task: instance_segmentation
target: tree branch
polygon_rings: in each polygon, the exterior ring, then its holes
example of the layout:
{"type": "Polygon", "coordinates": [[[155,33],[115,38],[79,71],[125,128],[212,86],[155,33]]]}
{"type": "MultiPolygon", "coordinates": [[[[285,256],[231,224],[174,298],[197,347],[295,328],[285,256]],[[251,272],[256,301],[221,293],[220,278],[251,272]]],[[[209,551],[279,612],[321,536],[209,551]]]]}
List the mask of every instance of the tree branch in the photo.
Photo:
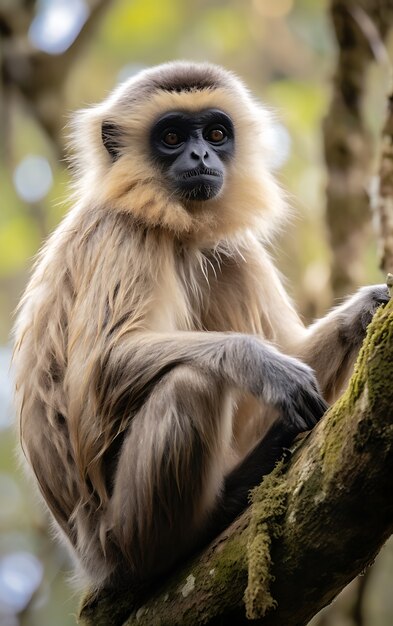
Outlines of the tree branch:
{"type": "Polygon", "coordinates": [[[73,43],[63,54],[53,55],[35,49],[29,41],[27,34],[30,23],[18,7],[18,20],[10,7],[10,14],[0,13],[0,24],[3,24],[3,39],[2,68],[3,82],[7,89],[15,87],[38,122],[56,146],[60,157],[64,156],[61,135],[64,124],[64,119],[60,112],[64,110],[63,86],[74,61],[82,49],[90,39],[104,13],[109,7],[113,0],[90,0],[89,5],[90,13],[79,34],[73,43]]]}
{"type": "Polygon", "coordinates": [[[135,626],[183,626],[201,624],[212,626],[229,623],[247,624],[247,616],[263,626],[303,626],[341,591],[345,585],[370,564],[385,541],[393,531],[393,502],[391,496],[393,487],[393,302],[378,312],[371,325],[348,390],[301,445],[287,465],[276,468],[254,492],[252,507],[198,557],[176,573],[155,593],[143,601],[136,599],[129,590],[106,592],[85,598],[79,620],[86,626],[116,625],[135,626]]]}

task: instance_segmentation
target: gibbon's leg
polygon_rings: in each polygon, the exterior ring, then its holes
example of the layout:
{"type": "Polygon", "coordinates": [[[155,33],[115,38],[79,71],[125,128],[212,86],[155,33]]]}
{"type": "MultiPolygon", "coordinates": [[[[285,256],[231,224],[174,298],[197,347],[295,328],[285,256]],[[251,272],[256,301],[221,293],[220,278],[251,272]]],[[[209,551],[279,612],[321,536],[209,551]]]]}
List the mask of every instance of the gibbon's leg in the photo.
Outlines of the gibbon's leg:
{"type": "Polygon", "coordinates": [[[195,537],[203,521],[205,510],[213,505],[215,494],[220,488],[223,478],[225,455],[229,453],[232,423],[232,404],[227,386],[217,379],[189,366],[181,365],[165,375],[155,386],[147,400],[132,421],[122,447],[114,480],[108,520],[111,534],[127,560],[127,564],[137,582],[145,582],[167,570],[183,555],[193,547],[189,537],[195,537]]]}
{"type": "Polygon", "coordinates": [[[378,307],[391,299],[386,285],[364,287],[338,307],[329,312],[326,316],[310,326],[296,354],[302,360],[309,364],[314,370],[325,398],[330,402],[334,400],[345,384],[351,372],[352,367],[365,336],[366,329],[378,307]]]}
{"type": "Polygon", "coordinates": [[[294,435],[292,428],[287,426],[289,422],[279,417],[271,426],[267,432],[256,445],[236,467],[225,477],[222,489],[215,506],[210,515],[204,534],[207,539],[211,539],[228,526],[247,506],[249,502],[249,493],[251,489],[259,484],[264,476],[272,471],[277,463],[283,456],[285,449],[293,443],[294,435]]]}
{"type": "Polygon", "coordinates": [[[231,449],[233,400],[226,384],[194,367],[181,365],[165,375],[153,389],[148,399],[132,421],[122,447],[114,480],[108,520],[111,536],[126,558],[135,580],[141,583],[148,581],[171,568],[177,561],[219,533],[246,507],[249,489],[257,485],[265,474],[271,471],[282,455],[284,447],[290,444],[295,433],[289,421],[279,419],[252,452],[224,479],[226,461],[231,449]]]}
{"type": "Polygon", "coordinates": [[[179,333],[170,334],[147,333],[122,344],[105,359],[105,374],[98,387],[103,397],[108,393],[116,394],[121,405],[135,412],[120,451],[105,530],[124,555],[135,579],[143,582],[167,569],[199,542],[214,535],[232,520],[245,506],[248,489],[257,483],[262,475],[273,468],[282,451],[298,433],[311,428],[326,411],[326,404],[319,393],[313,373],[306,365],[281,353],[253,336],[216,333],[179,333]],[[233,387],[246,389],[260,399],[277,407],[281,415],[262,443],[246,459],[245,465],[230,475],[223,491],[230,505],[217,501],[217,509],[225,512],[212,515],[213,526],[203,519],[214,507],[215,498],[223,486],[226,457],[232,433],[232,412],[231,391],[233,387]],[[195,537],[195,545],[190,545],[189,536],[195,537]],[[238,480],[245,482],[238,487],[238,480]]]}

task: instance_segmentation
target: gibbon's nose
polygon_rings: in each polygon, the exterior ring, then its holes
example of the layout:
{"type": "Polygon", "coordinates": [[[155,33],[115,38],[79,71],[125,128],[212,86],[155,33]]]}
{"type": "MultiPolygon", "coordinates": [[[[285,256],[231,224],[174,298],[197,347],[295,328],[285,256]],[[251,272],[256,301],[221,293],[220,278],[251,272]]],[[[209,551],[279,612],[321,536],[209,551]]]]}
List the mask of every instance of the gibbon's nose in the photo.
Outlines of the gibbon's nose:
{"type": "Polygon", "coordinates": [[[192,160],[198,162],[200,160],[203,164],[209,155],[204,145],[197,144],[197,145],[194,144],[191,149],[190,156],[192,160]]]}

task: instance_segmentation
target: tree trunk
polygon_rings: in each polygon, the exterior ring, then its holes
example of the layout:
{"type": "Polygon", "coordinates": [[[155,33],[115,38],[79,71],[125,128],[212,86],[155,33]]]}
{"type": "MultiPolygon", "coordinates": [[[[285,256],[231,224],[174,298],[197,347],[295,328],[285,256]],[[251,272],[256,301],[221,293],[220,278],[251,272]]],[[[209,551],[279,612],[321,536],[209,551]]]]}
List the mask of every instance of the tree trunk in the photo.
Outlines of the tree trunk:
{"type": "Polygon", "coordinates": [[[178,571],[148,598],[139,601],[127,589],[86,596],[80,615],[80,623],[89,626],[119,625],[130,626],[168,626],[246,624],[250,618],[264,626],[303,626],[357,575],[372,562],[382,545],[393,531],[393,344],[393,302],[377,313],[371,325],[347,391],[300,446],[286,465],[278,466],[253,493],[253,506],[197,558],[178,571]]]}
{"type": "Polygon", "coordinates": [[[331,279],[334,295],[339,296],[346,295],[364,282],[363,269],[364,249],[371,234],[368,190],[372,149],[371,137],[365,125],[362,107],[367,85],[367,71],[373,59],[384,55],[384,41],[393,22],[393,5],[391,0],[360,0],[356,2],[345,0],[331,0],[330,12],[339,48],[337,66],[333,79],[333,93],[330,109],[323,125],[325,156],[328,171],[327,192],[327,220],[333,257],[331,269],[331,279]]]}
{"type": "Polygon", "coordinates": [[[385,124],[382,133],[382,145],[379,174],[379,191],[375,209],[378,225],[379,252],[381,269],[387,272],[393,273],[393,91],[388,98],[388,109],[385,124]]]}

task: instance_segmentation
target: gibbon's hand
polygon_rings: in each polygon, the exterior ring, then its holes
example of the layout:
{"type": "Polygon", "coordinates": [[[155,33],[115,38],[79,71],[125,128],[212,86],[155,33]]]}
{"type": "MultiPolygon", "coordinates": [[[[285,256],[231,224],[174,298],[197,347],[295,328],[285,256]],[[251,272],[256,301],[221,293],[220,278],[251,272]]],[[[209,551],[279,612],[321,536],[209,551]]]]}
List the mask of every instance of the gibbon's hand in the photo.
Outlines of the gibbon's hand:
{"type": "MultiPolygon", "coordinates": [[[[310,429],[317,423],[329,406],[323,398],[313,369],[308,365],[299,359],[282,353],[273,346],[260,341],[254,337],[246,337],[247,361],[242,365],[244,380],[248,382],[248,387],[252,394],[261,399],[262,402],[277,408],[282,416],[287,430],[293,430],[293,436],[310,429]]],[[[237,362],[232,352],[232,362],[237,362]]]]}
{"type": "Polygon", "coordinates": [[[359,298],[361,307],[360,312],[360,320],[364,331],[370,323],[376,311],[380,306],[388,303],[390,299],[390,293],[385,283],[380,285],[376,285],[364,287],[360,290],[360,298],[359,298]]]}
{"type": "Polygon", "coordinates": [[[289,430],[293,431],[294,436],[301,432],[312,429],[315,425],[322,417],[329,407],[329,406],[322,396],[313,370],[307,365],[297,359],[283,355],[280,367],[277,367],[275,386],[275,391],[278,396],[274,403],[280,411],[281,419],[289,430]]]}
{"type": "Polygon", "coordinates": [[[339,330],[342,341],[349,345],[359,346],[362,342],[365,336],[366,330],[379,306],[386,304],[390,299],[388,287],[384,284],[363,287],[343,305],[343,314],[339,323],[339,330]]]}

